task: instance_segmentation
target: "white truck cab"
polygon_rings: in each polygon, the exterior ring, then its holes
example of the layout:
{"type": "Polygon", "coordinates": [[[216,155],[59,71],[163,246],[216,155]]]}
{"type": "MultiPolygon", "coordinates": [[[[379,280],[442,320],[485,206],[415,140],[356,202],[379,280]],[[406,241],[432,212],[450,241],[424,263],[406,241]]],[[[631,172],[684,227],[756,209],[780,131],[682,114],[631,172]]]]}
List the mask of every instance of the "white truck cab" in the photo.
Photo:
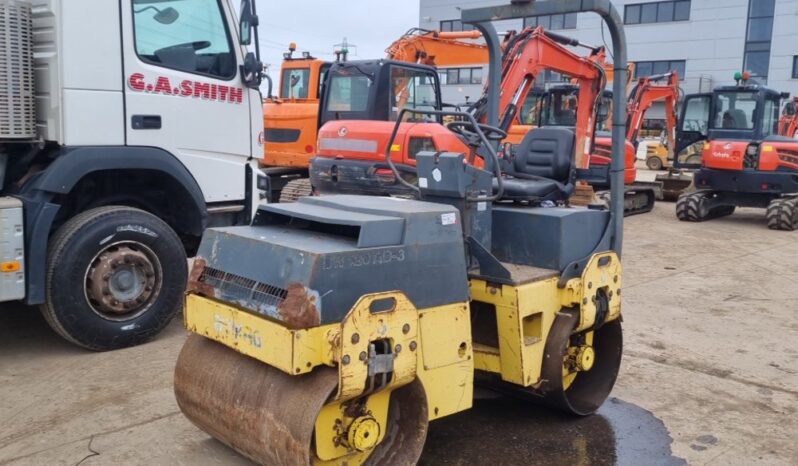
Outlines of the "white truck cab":
{"type": "Polygon", "coordinates": [[[0,39],[12,53],[0,57],[0,69],[12,77],[11,99],[0,114],[0,302],[18,301],[39,306],[52,327],[68,340],[90,349],[103,350],[135,345],[157,334],[180,309],[188,274],[186,263],[206,227],[248,223],[259,200],[257,159],[261,156],[262,109],[259,88],[262,65],[248,47],[257,36],[254,2],[244,0],[239,16],[229,0],[83,0],[75,3],[58,0],[0,0],[0,31],[0,39]]]}

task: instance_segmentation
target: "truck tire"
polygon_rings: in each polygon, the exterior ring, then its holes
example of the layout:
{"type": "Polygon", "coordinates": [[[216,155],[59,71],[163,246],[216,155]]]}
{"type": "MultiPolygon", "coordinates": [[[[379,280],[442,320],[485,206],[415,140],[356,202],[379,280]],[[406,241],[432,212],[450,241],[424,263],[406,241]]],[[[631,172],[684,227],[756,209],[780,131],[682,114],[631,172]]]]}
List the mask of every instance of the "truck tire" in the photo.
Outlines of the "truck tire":
{"type": "Polygon", "coordinates": [[[148,212],[124,206],[110,206],[91,209],[68,220],[52,237],[48,246],[46,302],[40,309],[49,324],[60,336],[75,344],[94,351],[112,350],[141,344],[153,337],[166,327],[180,309],[187,278],[187,261],[184,247],[177,235],[165,222],[148,212]]]}
{"type": "Polygon", "coordinates": [[[770,202],[768,206],[766,216],[769,229],[787,231],[793,231],[798,229],[798,198],[777,198],[770,202]]]}

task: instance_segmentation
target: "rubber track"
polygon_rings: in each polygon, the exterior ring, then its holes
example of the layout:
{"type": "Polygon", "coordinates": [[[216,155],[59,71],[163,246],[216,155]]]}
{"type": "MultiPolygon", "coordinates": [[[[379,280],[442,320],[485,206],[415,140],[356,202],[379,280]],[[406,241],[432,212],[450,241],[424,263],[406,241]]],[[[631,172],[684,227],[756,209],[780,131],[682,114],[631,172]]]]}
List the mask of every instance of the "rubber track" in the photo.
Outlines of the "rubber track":
{"type": "Polygon", "coordinates": [[[285,185],[281,191],[279,201],[281,203],[288,203],[295,202],[300,198],[312,195],[312,186],[309,179],[297,179],[289,182],[285,185]]]}

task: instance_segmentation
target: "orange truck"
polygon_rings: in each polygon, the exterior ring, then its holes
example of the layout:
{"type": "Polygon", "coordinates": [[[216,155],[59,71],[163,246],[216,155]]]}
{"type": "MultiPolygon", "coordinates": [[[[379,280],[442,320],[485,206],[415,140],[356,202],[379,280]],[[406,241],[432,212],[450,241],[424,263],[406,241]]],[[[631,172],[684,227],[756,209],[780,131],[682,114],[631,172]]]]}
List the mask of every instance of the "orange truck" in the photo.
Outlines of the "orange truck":
{"type": "MultiPolygon", "coordinates": [[[[264,155],[261,168],[268,175],[270,200],[290,201],[312,192],[307,172],[310,160],[318,151],[317,143],[318,129],[325,121],[319,110],[319,101],[325,81],[325,76],[332,63],[313,58],[308,52],[294,58],[295,44],[291,44],[289,51],[284,56],[280,79],[278,96],[267,98],[264,102],[264,155]]],[[[386,60],[437,66],[447,66],[486,63],[488,59],[487,47],[473,40],[481,38],[479,31],[436,32],[419,29],[411,29],[386,49],[386,60]]],[[[364,115],[364,119],[376,119],[377,115],[364,115]]],[[[346,51],[342,54],[345,60],[346,51]]]]}

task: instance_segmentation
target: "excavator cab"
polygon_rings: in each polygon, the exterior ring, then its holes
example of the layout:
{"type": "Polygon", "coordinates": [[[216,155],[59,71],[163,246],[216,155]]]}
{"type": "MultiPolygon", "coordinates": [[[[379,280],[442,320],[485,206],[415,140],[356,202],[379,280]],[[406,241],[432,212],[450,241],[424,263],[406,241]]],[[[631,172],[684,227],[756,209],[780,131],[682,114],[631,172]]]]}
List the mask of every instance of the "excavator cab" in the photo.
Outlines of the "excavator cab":
{"type": "Polygon", "coordinates": [[[723,145],[737,141],[750,141],[757,145],[763,140],[778,138],[779,107],[783,94],[756,84],[739,86],[724,86],[716,88],[712,93],[692,94],[685,97],[677,129],[675,166],[679,168],[698,169],[703,165],[716,168],[733,169],[742,169],[747,155],[748,168],[753,168],[753,148],[729,153],[728,157],[722,152],[707,152],[709,142],[724,141],[723,145]],[[686,149],[699,144],[703,144],[703,153],[701,158],[686,149]]]}
{"type": "MultiPolygon", "coordinates": [[[[440,110],[442,106],[439,79],[436,69],[431,66],[390,60],[371,60],[335,63],[329,70],[327,80],[322,92],[319,116],[319,128],[329,121],[342,120],[396,121],[399,113],[403,108],[440,110]]],[[[438,117],[423,118],[428,120],[438,121],[438,117]]]]}
{"type": "Polygon", "coordinates": [[[737,206],[766,208],[768,228],[782,230],[798,230],[798,158],[794,155],[798,149],[798,141],[778,134],[781,101],[790,96],[757,84],[749,83],[747,73],[737,73],[738,85],[717,87],[711,94],[690,95],[685,99],[678,128],[675,167],[695,169],[694,184],[696,191],[681,195],[677,201],[676,212],[680,220],[697,222],[732,214],[737,206]],[[700,158],[684,150],[700,144],[702,148],[700,158]]]}

